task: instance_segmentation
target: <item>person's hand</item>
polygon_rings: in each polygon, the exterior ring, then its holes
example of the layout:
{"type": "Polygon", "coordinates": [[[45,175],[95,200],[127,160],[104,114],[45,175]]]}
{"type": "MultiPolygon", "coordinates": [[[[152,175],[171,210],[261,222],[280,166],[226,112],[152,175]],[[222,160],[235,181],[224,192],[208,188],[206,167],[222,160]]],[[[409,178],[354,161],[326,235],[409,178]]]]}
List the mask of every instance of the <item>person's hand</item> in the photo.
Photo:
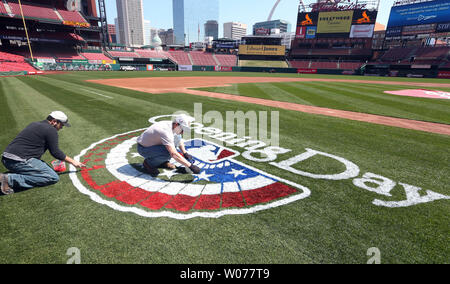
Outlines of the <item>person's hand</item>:
{"type": "Polygon", "coordinates": [[[190,164],[192,165],[188,168],[195,174],[199,174],[201,171],[201,169],[197,166],[193,164],[190,164]]]}
{"type": "Polygon", "coordinates": [[[78,161],[75,161],[71,164],[77,168],[86,167],[86,165],[78,161]]]}
{"type": "Polygon", "coordinates": [[[192,164],[195,161],[192,155],[191,155],[187,152],[183,154],[184,158],[192,164]]]}

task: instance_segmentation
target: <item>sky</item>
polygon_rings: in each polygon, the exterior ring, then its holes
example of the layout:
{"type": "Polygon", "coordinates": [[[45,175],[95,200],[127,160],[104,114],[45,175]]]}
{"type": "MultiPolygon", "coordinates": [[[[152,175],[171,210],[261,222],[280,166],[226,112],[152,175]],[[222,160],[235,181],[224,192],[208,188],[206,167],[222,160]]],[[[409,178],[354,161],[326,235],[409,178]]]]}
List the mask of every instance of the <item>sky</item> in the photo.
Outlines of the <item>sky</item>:
{"type": "MultiPolygon", "coordinates": [[[[266,21],[272,8],[277,0],[219,0],[220,4],[219,33],[219,37],[223,37],[223,23],[228,22],[240,22],[248,25],[247,33],[251,33],[253,24],[257,22],[266,21]]],[[[173,28],[172,9],[172,0],[143,0],[144,6],[144,19],[149,20],[152,28],[166,29],[173,28]]],[[[295,25],[296,27],[299,0],[281,0],[271,20],[285,20],[291,23],[291,32],[295,32],[295,25]]],[[[380,0],[379,13],[376,21],[386,26],[389,15],[394,0],[380,0]]],[[[116,4],[116,0],[105,0],[107,19],[109,24],[114,24],[114,18],[117,18],[116,4]]],[[[308,5],[314,2],[314,0],[303,0],[304,4],[308,5]]]]}

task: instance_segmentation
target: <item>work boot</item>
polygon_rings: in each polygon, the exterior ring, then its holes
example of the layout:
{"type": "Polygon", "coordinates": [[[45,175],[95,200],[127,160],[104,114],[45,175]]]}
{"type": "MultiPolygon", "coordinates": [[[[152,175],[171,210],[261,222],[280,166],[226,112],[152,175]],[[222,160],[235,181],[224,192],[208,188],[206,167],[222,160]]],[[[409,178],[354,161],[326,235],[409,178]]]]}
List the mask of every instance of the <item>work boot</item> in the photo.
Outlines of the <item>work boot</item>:
{"type": "Polygon", "coordinates": [[[151,166],[144,160],[143,166],[147,172],[148,173],[153,177],[155,177],[159,175],[159,171],[158,169],[151,166]]]}
{"type": "Polygon", "coordinates": [[[7,174],[0,174],[1,191],[4,195],[8,195],[14,193],[14,190],[11,188],[9,186],[7,176],[8,178],[7,174]]]}
{"type": "Polygon", "coordinates": [[[161,168],[173,170],[176,169],[176,166],[168,161],[166,162],[165,162],[158,166],[160,167],[157,168],[161,168]]]}

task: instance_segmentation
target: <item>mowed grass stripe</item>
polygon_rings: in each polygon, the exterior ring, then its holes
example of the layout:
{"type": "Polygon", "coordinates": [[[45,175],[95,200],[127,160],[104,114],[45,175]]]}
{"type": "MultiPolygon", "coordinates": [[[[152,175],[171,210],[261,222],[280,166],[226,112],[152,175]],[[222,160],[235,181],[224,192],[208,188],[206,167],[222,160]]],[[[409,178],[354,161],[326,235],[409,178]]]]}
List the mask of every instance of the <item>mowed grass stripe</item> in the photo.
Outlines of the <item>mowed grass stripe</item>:
{"type": "MultiPolygon", "coordinates": [[[[31,84],[27,84],[33,81],[23,81],[18,78],[12,78],[15,84],[9,85],[12,95],[7,97],[10,102],[9,106],[17,123],[17,127],[9,132],[5,139],[9,139],[4,144],[6,145],[25,127],[31,122],[36,121],[44,120],[51,111],[60,110],[64,112],[68,115],[69,119],[73,126],[72,128],[65,128],[59,133],[60,139],[60,146],[66,154],[74,157],[73,148],[78,149],[84,144],[81,142],[94,133],[103,136],[110,134],[96,125],[93,125],[82,116],[77,114],[70,105],[64,103],[60,103],[47,95],[53,91],[59,91],[45,85],[45,95],[43,90],[38,90],[31,84]],[[23,109],[27,109],[24,113],[23,109]]],[[[52,159],[47,152],[45,159],[52,159]]]]}
{"type": "MultiPolygon", "coordinates": [[[[291,82],[287,83],[272,83],[250,84],[242,84],[237,87],[239,92],[237,95],[302,104],[306,104],[322,107],[343,110],[381,115],[448,124],[450,123],[450,114],[448,110],[450,107],[450,101],[446,100],[441,100],[396,96],[383,93],[386,90],[405,89],[398,86],[391,86],[368,84],[332,82],[291,82]],[[266,88],[271,88],[275,86],[282,90],[281,94],[274,89],[269,93],[266,88]],[[286,96],[285,93],[290,93],[294,96],[286,96]],[[261,93],[261,89],[267,90],[261,93]]],[[[217,90],[223,93],[228,93],[227,86],[217,90]]],[[[212,91],[208,87],[201,90],[212,91]]]]}
{"type": "MultiPolygon", "coordinates": [[[[370,105],[366,108],[370,110],[373,109],[390,113],[390,110],[394,111],[397,110],[401,117],[410,118],[420,115],[425,120],[434,121],[437,119],[444,119],[449,117],[448,106],[445,105],[445,101],[430,99],[398,96],[384,93],[384,90],[371,90],[357,91],[365,87],[360,84],[352,84],[350,89],[347,84],[341,83],[331,83],[326,85],[337,90],[343,90],[337,94],[346,97],[351,101],[355,100],[357,102],[363,100],[372,103],[373,107],[370,105]]],[[[363,111],[366,105],[363,103],[358,104],[363,111]]]]}
{"type": "Polygon", "coordinates": [[[289,85],[282,83],[270,83],[258,84],[254,83],[254,84],[249,85],[258,90],[253,92],[259,97],[259,94],[263,96],[265,99],[281,101],[295,101],[300,104],[307,105],[311,105],[313,104],[309,101],[300,97],[287,86],[289,85]]]}
{"type": "Polygon", "coordinates": [[[435,121],[435,118],[421,114],[419,114],[420,110],[414,111],[415,105],[406,101],[401,101],[393,102],[388,98],[383,98],[378,95],[367,91],[361,92],[354,90],[353,85],[351,88],[341,84],[331,83],[321,87],[321,88],[328,91],[330,96],[339,101],[347,103],[350,107],[344,110],[366,113],[413,119],[431,121],[435,121]]]}
{"type": "Polygon", "coordinates": [[[3,139],[3,135],[12,131],[17,127],[17,124],[10,107],[9,108],[8,97],[11,93],[11,91],[9,87],[8,78],[0,78],[0,106],[1,122],[0,124],[1,136],[3,139]]]}
{"type": "Polygon", "coordinates": [[[47,79],[48,78],[30,79],[27,78],[27,83],[33,88],[40,91],[50,99],[60,103],[79,117],[83,117],[88,122],[84,126],[91,129],[95,126],[104,129],[106,133],[114,133],[117,131],[125,130],[127,125],[127,120],[136,120],[136,118],[143,118],[143,122],[147,120],[148,112],[144,109],[149,108],[158,108],[153,103],[146,102],[123,98],[124,99],[109,99],[91,100],[95,95],[86,92],[72,86],[66,86],[57,80],[47,79]],[[110,113],[117,114],[112,116],[104,115],[110,113]]]}

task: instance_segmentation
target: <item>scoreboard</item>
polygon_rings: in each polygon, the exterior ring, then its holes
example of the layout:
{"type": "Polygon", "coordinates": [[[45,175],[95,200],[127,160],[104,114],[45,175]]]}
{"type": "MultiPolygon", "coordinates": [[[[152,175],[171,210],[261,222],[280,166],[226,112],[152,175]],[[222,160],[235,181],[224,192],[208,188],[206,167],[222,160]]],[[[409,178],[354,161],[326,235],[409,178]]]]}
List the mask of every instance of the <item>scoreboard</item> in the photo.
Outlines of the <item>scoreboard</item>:
{"type": "Polygon", "coordinates": [[[298,17],[296,35],[297,39],[330,38],[372,38],[377,14],[377,10],[358,9],[353,10],[339,11],[327,11],[321,12],[317,11],[311,12],[299,12],[298,17]]]}

